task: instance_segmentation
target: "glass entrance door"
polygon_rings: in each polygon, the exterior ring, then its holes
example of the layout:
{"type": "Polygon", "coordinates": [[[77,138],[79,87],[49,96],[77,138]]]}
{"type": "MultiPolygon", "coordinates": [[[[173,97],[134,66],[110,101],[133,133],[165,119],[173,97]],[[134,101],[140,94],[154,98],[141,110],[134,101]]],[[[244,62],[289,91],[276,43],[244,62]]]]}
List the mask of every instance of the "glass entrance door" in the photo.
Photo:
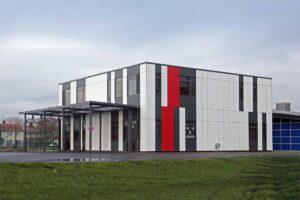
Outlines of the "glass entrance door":
{"type": "Polygon", "coordinates": [[[74,116],[74,122],[73,126],[74,134],[73,141],[74,147],[74,151],[80,151],[80,147],[81,145],[80,140],[81,136],[80,138],[81,122],[81,116],[74,116]]]}
{"type": "Polygon", "coordinates": [[[64,150],[70,150],[70,126],[71,128],[70,123],[70,117],[65,117],[64,122],[64,133],[63,140],[64,138],[63,144],[64,150]]]}
{"type": "Polygon", "coordinates": [[[257,133],[257,129],[255,125],[250,125],[249,132],[249,150],[252,151],[257,151],[258,149],[257,133]]]}

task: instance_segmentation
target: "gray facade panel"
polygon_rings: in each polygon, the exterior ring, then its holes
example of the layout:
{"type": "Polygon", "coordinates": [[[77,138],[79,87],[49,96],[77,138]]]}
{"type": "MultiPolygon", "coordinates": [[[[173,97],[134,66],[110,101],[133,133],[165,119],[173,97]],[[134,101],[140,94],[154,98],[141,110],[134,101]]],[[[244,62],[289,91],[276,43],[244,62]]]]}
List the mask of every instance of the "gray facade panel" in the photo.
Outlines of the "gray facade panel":
{"type": "MultiPolygon", "coordinates": [[[[123,78],[123,70],[121,69],[117,70],[115,72],[115,81],[114,79],[115,83],[115,87],[116,89],[116,79],[121,78],[123,78]]],[[[123,92],[122,93],[122,97],[117,97],[116,92],[117,90],[115,89],[115,102],[119,104],[122,104],[123,102],[123,92]]],[[[123,83],[122,82],[122,87],[121,87],[123,91],[123,83]]]]}
{"type": "MultiPolygon", "coordinates": [[[[134,75],[138,75],[138,79],[137,82],[138,86],[137,86],[139,91],[140,87],[139,88],[140,83],[139,79],[140,71],[140,65],[137,65],[129,67],[127,69],[127,76],[134,75]]],[[[133,95],[128,96],[127,99],[127,103],[130,105],[134,105],[138,106],[140,105],[140,91],[138,92],[139,94],[133,95]]],[[[128,87],[127,90],[128,91],[128,87]]],[[[126,93],[128,94],[128,92],[126,93]]]]}

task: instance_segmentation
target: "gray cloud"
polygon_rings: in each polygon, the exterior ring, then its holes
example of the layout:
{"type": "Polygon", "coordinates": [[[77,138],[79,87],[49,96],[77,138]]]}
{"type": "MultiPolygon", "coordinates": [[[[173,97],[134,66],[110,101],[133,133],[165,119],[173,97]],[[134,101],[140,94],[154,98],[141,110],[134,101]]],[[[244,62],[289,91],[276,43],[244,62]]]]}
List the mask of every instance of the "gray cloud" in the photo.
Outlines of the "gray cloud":
{"type": "Polygon", "coordinates": [[[31,4],[27,9],[19,1],[16,7],[20,12],[13,15],[9,12],[13,7],[12,3],[8,3],[4,6],[0,6],[0,25],[7,28],[0,31],[0,115],[11,116],[17,115],[19,111],[57,105],[58,97],[57,83],[111,69],[146,61],[150,61],[250,74],[273,77],[273,89],[274,101],[288,100],[293,102],[294,110],[300,110],[300,93],[297,86],[298,82],[300,59],[300,28],[297,23],[300,16],[299,2],[293,1],[264,1],[256,1],[246,3],[238,1],[228,1],[224,3],[208,1],[173,1],[156,4],[147,2],[121,1],[117,3],[100,3],[96,1],[91,1],[87,4],[77,0],[75,4],[63,3],[58,7],[58,2],[52,1],[47,3],[31,4]]]}

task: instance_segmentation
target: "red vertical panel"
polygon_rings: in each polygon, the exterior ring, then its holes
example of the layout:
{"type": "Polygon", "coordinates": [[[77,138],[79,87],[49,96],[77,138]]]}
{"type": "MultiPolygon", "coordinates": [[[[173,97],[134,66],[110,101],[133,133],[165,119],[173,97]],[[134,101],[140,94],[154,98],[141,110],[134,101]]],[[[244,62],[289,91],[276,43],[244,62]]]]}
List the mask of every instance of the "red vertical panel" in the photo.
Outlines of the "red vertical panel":
{"type": "Polygon", "coordinates": [[[177,67],[172,67],[168,66],[168,88],[168,107],[179,107],[180,105],[180,97],[179,88],[180,90],[179,81],[179,68],[177,67]]]}
{"type": "Polygon", "coordinates": [[[161,150],[164,151],[174,151],[174,119],[173,108],[171,107],[162,107],[161,110],[162,123],[161,124],[162,128],[161,143],[161,150]]]}

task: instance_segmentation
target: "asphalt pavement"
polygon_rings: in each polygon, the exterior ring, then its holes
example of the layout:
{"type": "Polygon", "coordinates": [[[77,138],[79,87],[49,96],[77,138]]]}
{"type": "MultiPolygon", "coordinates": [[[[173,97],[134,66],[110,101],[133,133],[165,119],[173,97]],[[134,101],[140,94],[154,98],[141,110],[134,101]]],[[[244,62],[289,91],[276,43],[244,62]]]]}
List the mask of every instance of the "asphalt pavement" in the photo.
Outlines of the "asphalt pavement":
{"type": "Polygon", "coordinates": [[[223,152],[220,151],[216,152],[0,152],[0,163],[7,162],[72,162],[110,162],[127,161],[131,160],[135,161],[140,160],[190,160],[194,159],[217,158],[229,158],[233,157],[256,156],[299,156],[300,159],[300,152],[283,151],[261,152],[223,152]]]}

